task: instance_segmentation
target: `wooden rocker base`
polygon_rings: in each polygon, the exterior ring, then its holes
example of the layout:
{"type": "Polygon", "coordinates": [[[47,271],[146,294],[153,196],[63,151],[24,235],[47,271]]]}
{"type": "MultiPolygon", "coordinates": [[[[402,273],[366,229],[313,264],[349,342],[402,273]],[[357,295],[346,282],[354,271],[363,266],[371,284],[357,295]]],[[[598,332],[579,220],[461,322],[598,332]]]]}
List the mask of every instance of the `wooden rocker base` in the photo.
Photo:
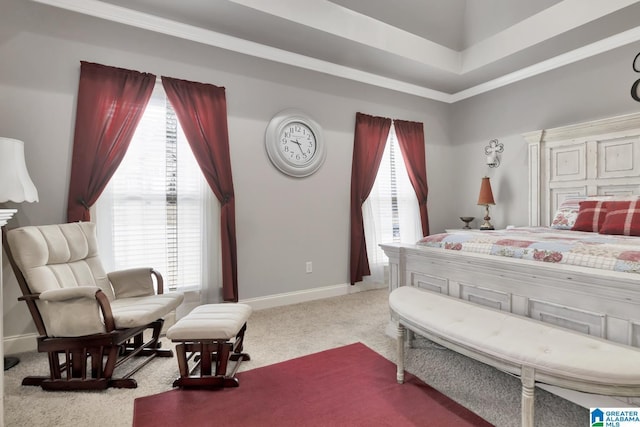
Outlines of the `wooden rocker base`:
{"type": "Polygon", "coordinates": [[[50,376],[28,376],[23,379],[22,386],[38,386],[47,391],[72,391],[103,390],[111,387],[118,388],[137,388],[137,381],[130,377],[156,357],[173,357],[173,351],[169,349],[160,349],[159,336],[164,321],[160,319],[144,326],[85,337],[81,340],[70,338],[58,338],[38,337],[38,351],[48,353],[50,376]],[[116,369],[132,358],[140,359],[120,376],[114,377],[113,374],[116,369]],[[151,337],[145,342],[142,334],[147,328],[152,330],[151,337]]]}

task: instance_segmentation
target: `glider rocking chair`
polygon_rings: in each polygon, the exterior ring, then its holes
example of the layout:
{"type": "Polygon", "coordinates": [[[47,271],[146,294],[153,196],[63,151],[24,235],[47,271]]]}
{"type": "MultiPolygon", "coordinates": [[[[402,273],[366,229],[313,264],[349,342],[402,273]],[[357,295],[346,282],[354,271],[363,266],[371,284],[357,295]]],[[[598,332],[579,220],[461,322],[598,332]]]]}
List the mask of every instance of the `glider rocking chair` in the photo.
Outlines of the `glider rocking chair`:
{"type": "Polygon", "coordinates": [[[171,349],[160,349],[159,338],[165,316],[175,309],[184,299],[181,293],[163,293],[163,282],[160,274],[149,267],[105,273],[98,255],[95,224],[86,222],[57,225],[31,226],[2,231],[3,245],[22,292],[20,299],[26,302],[38,332],[37,344],[38,352],[47,352],[50,372],[49,376],[30,376],[23,379],[22,385],[39,385],[46,390],[81,390],[104,389],[108,387],[135,388],[138,384],[131,376],[156,356],[173,357],[171,349]],[[143,356],[143,360],[127,363],[130,371],[118,378],[113,376],[114,370],[132,358],[143,356]]]}

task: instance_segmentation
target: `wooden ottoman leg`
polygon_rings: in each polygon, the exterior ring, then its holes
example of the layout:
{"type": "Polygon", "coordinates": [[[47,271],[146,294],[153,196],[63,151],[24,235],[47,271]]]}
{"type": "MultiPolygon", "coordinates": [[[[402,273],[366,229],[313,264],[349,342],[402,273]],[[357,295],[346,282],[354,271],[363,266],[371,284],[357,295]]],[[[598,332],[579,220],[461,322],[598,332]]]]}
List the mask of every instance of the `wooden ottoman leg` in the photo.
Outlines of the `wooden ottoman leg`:
{"type": "Polygon", "coordinates": [[[244,334],[246,330],[246,322],[240,330],[236,336],[235,342],[233,348],[233,352],[229,358],[232,361],[250,361],[251,359],[249,354],[243,352],[243,348],[244,334]]]}
{"type": "Polygon", "coordinates": [[[216,371],[216,375],[222,376],[226,375],[227,368],[227,364],[229,357],[229,350],[230,344],[227,342],[221,340],[217,342],[217,356],[216,371]]]}
{"type": "Polygon", "coordinates": [[[174,381],[173,386],[175,387],[179,385],[181,379],[189,376],[189,371],[186,354],[186,345],[183,343],[179,343],[181,344],[176,345],[176,349],[178,364],[180,375],[180,377],[174,381]]]}
{"type": "Polygon", "coordinates": [[[212,353],[213,349],[211,344],[202,342],[200,344],[200,377],[206,377],[212,375],[212,353]]]}

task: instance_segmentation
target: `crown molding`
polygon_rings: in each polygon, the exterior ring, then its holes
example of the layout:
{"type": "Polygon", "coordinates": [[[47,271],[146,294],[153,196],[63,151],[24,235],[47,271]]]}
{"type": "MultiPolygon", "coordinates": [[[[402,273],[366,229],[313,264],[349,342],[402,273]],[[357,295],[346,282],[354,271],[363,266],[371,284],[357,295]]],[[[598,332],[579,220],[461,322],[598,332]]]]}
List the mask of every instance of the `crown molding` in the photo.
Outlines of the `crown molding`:
{"type": "Polygon", "coordinates": [[[478,85],[458,92],[451,95],[448,102],[453,103],[523,80],[539,75],[544,73],[597,55],[640,40],[640,26],[626,31],[595,42],[543,61],[478,85]]]}
{"type": "Polygon", "coordinates": [[[533,65],[455,93],[448,93],[409,83],[311,57],[291,52],[209,30],[95,0],[30,0],[35,2],[163,34],[260,58],[363,83],[445,103],[454,103],[552,70],[640,40],[640,26],[573,50],[533,65]]]}

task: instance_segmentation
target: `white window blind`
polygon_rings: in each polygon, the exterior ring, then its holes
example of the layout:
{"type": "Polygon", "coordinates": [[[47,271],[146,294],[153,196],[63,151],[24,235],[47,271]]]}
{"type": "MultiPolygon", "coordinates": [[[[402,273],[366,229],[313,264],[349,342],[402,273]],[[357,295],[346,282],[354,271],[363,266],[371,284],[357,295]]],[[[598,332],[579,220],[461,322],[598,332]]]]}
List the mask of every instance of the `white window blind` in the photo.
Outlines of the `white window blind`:
{"type": "Polygon", "coordinates": [[[422,237],[419,209],[415,192],[410,182],[400,148],[396,139],[395,129],[392,124],[389,134],[382,159],[372,191],[363,205],[363,216],[369,264],[372,273],[371,278],[378,283],[384,281],[383,270],[388,263],[388,259],[378,244],[397,242],[414,243],[422,237]]]}
{"type": "Polygon", "coordinates": [[[106,258],[105,263],[110,271],[136,267],[152,267],[162,273],[166,289],[184,291],[199,290],[209,282],[206,263],[202,258],[212,254],[208,247],[217,248],[217,242],[210,242],[207,220],[216,224],[219,216],[211,216],[213,198],[212,193],[205,181],[170,104],[167,100],[162,86],[157,84],[144,114],[123,160],[97,204],[96,210],[101,256],[106,258]]]}

